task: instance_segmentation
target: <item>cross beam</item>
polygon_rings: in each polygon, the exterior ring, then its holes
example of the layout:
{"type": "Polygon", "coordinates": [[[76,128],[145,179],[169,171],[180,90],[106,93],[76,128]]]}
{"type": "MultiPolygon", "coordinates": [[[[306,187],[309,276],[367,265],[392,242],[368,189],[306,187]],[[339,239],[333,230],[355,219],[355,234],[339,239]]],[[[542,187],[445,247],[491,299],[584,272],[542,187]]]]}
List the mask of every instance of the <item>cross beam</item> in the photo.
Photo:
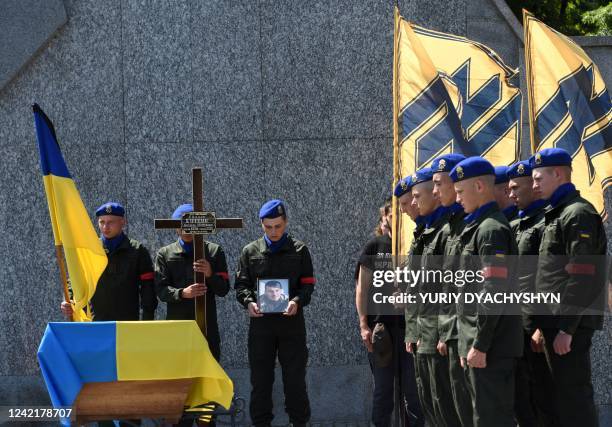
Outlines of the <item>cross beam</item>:
{"type": "MultiPolygon", "coordinates": [[[[242,218],[216,218],[215,212],[205,212],[203,205],[202,168],[192,168],[192,195],[194,212],[185,214],[180,220],[170,219],[154,219],[155,229],[182,229],[185,231],[190,231],[194,238],[194,242],[193,261],[206,258],[204,242],[204,235],[215,233],[217,229],[235,229],[244,227],[242,218]]],[[[206,300],[207,296],[205,292],[204,296],[195,297],[195,318],[197,323],[205,337],[207,337],[206,306],[206,300]]],[[[194,283],[205,283],[205,277],[203,273],[194,272],[194,283]]]]}

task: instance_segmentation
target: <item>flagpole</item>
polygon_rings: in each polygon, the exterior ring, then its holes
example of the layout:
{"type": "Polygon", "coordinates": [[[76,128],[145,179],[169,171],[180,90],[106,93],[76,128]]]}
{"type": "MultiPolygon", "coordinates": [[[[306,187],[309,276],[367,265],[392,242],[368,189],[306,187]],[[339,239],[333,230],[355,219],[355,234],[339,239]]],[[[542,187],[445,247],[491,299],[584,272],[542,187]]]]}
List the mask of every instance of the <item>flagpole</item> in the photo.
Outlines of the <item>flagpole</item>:
{"type": "MultiPolygon", "coordinates": [[[[392,84],[393,88],[393,183],[392,192],[394,186],[400,181],[399,159],[399,153],[398,118],[399,114],[398,89],[398,57],[399,25],[399,9],[396,1],[394,9],[394,27],[393,62],[393,80],[392,84]]],[[[400,252],[398,247],[399,243],[398,235],[400,219],[400,215],[397,198],[392,197],[392,210],[393,214],[392,227],[392,253],[394,261],[400,252]]]]}
{"type": "MultiPolygon", "coordinates": [[[[401,173],[399,165],[399,114],[398,59],[399,26],[400,20],[399,7],[398,0],[396,0],[394,10],[394,34],[393,57],[393,142],[394,153],[393,174],[394,181],[393,187],[398,183],[401,178],[401,173]]],[[[394,402],[395,424],[401,427],[405,426],[405,413],[402,389],[402,383],[400,376],[402,372],[402,368],[400,363],[402,348],[398,348],[398,341],[400,339],[399,316],[395,316],[393,327],[395,336],[393,342],[394,382],[394,402]]],[[[399,211],[397,198],[392,197],[392,207],[393,217],[391,234],[392,242],[392,255],[394,269],[397,265],[397,256],[400,252],[398,247],[400,242],[399,235],[401,213],[399,211]]]]}
{"type": "Polygon", "coordinates": [[[530,141],[532,153],[536,153],[535,119],[533,108],[534,108],[534,102],[533,85],[531,81],[532,76],[531,69],[530,39],[528,25],[528,17],[532,15],[525,9],[522,9],[523,14],[524,44],[525,59],[526,77],[526,81],[528,97],[528,109],[529,117],[530,137],[530,141]]]}
{"type": "MultiPolygon", "coordinates": [[[[55,245],[55,251],[57,263],[59,268],[61,281],[62,283],[64,298],[64,302],[70,303],[70,298],[67,280],[67,275],[65,265],[63,250],[63,245],[55,245]]],[[[72,315],[71,318],[72,321],[72,315]]]]}

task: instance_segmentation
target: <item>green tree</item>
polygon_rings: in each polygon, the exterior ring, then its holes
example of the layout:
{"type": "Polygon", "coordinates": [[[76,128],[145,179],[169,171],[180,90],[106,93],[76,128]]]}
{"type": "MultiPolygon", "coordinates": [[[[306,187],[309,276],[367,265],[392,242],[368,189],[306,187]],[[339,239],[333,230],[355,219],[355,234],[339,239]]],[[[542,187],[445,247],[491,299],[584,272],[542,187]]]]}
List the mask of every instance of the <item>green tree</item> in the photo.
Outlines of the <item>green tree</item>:
{"type": "Polygon", "coordinates": [[[609,8],[609,1],[605,0],[507,0],[507,4],[522,23],[522,9],[525,8],[548,25],[567,35],[584,35],[599,34],[601,31],[601,21],[609,22],[609,18],[606,18],[609,8]],[[591,13],[595,13],[595,17],[591,17],[591,13]]]}
{"type": "Polygon", "coordinates": [[[594,10],[584,13],[582,17],[582,22],[586,25],[596,28],[588,34],[590,35],[605,36],[612,36],[612,3],[610,3],[605,6],[600,7],[594,10]]]}

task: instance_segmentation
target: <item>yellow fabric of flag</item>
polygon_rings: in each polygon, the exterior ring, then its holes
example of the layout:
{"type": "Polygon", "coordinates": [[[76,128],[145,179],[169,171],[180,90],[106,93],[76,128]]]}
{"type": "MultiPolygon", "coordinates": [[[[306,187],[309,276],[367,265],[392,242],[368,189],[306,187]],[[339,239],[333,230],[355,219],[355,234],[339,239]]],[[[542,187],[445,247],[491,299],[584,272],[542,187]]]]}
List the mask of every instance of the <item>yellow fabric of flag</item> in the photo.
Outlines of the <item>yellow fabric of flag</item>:
{"type": "Polygon", "coordinates": [[[603,192],[612,182],[612,104],[603,79],[597,67],[581,47],[569,38],[544,24],[528,12],[524,11],[525,50],[529,107],[529,116],[532,150],[536,152],[549,147],[565,148],[572,156],[572,181],[585,199],[592,203],[601,215],[605,215],[603,192]]]}
{"type": "MultiPolygon", "coordinates": [[[[483,156],[496,165],[509,165],[520,159],[521,109],[522,99],[520,91],[509,81],[517,75],[517,71],[507,66],[494,51],[479,43],[460,37],[430,30],[414,25],[403,19],[396,7],[395,12],[393,89],[394,95],[394,186],[403,178],[430,164],[436,157],[451,152],[458,153],[468,156],[483,156]]],[[[413,222],[399,211],[397,200],[394,199],[393,250],[396,255],[406,255],[412,239],[413,222]]]]}
{"type": "Polygon", "coordinates": [[[217,402],[226,408],[230,407],[233,394],[233,383],[212,355],[202,333],[194,321],[151,321],[147,322],[116,322],[117,381],[134,380],[158,380],[182,378],[195,378],[187,399],[186,405],[191,408],[211,402],[217,402]]]}

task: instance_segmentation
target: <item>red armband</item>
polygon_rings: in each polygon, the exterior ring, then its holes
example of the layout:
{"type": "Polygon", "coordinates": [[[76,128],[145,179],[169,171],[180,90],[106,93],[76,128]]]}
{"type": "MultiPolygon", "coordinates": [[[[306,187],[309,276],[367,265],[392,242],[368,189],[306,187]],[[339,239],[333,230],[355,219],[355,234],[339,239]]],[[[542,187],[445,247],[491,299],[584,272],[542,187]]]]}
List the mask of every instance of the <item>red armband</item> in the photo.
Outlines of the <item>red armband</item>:
{"type": "Polygon", "coordinates": [[[482,269],[483,273],[485,279],[490,278],[499,278],[506,279],[508,275],[508,271],[507,267],[501,267],[487,266],[482,269]]]}
{"type": "Polygon", "coordinates": [[[300,284],[305,285],[313,285],[317,282],[316,281],[314,277],[302,277],[300,280],[300,284]]]}
{"type": "Polygon", "coordinates": [[[218,273],[214,273],[219,276],[225,280],[229,280],[229,274],[226,272],[216,272],[218,273]]]}
{"type": "Polygon", "coordinates": [[[154,278],[154,273],[152,272],[145,272],[147,273],[143,273],[139,276],[140,280],[153,280],[154,278]]]}
{"type": "Polygon", "coordinates": [[[579,275],[595,275],[595,264],[582,264],[570,263],[565,266],[565,269],[568,274],[579,275]]]}

